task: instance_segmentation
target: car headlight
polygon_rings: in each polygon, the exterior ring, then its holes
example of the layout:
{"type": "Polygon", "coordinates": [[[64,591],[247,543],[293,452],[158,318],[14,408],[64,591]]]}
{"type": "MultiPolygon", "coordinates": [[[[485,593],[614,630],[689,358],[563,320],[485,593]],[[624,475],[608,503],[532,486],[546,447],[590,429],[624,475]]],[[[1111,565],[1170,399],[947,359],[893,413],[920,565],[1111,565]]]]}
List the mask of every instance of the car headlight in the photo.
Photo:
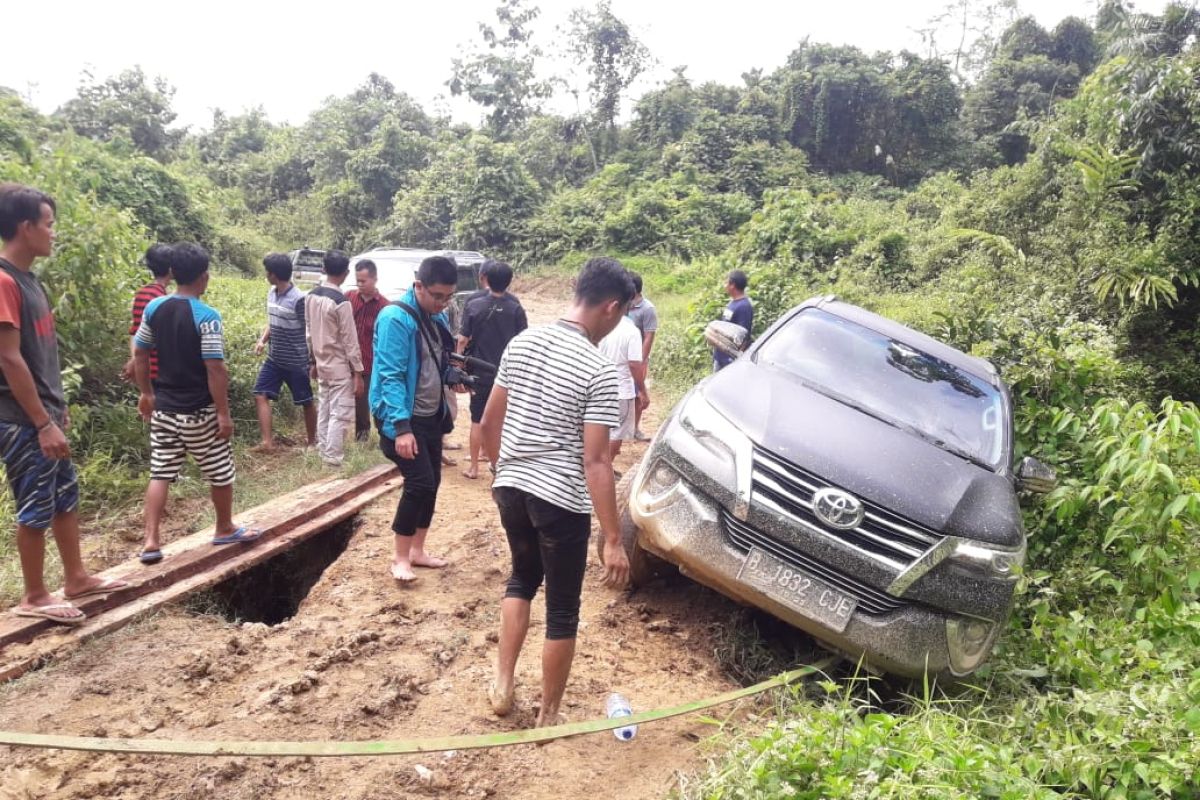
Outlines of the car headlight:
{"type": "Polygon", "coordinates": [[[946,620],[947,645],[951,671],[956,675],[962,676],[974,671],[986,658],[990,652],[1000,627],[996,622],[970,617],[956,616],[946,620]]]}
{"type": "Polygon", "coordinates": [[[750,440],[731,422],[708,403],[699,390],[695,390],[684,400],[677,417],[678,426],[670,440],[670,446],[699,472],[734,494],[734,515],[743,520],[748,516],[751,486],[752,448],[750,440]]]}

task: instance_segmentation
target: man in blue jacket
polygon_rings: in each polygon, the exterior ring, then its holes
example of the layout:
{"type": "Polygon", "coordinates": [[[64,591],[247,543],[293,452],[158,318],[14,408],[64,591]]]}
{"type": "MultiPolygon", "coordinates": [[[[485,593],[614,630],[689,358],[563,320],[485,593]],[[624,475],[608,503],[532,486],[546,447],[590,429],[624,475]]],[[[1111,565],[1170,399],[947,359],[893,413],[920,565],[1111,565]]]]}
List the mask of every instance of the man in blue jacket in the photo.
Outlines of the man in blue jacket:
{"type": "Polygon", "coordinates": [[[425,543],[434,512],[441,475],[442,440],[452,427],[444,392],[446,371],[452,340],[445,309],[452,300],[457,282],[457,267],[449,257],[433,256],[421,261],[413,286],[399,302],[390,304],[379,313],[374,329],[374,363],[369,391],[369,405],[379,433],[382,453],[397,465],[405,480],[393,522],[394,554],[391,570],[394,579],[404,583],[415,581],[414,567],[442,568],[447,562],[426,552],[425,543]]]}

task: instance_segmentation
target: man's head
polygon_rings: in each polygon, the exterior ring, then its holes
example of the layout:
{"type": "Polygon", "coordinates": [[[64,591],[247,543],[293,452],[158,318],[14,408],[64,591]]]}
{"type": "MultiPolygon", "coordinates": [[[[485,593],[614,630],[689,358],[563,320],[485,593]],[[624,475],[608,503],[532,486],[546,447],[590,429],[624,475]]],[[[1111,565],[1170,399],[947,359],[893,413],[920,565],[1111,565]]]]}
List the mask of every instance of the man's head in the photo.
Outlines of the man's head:
{"type": "Polygon", "coordinates": [[[376,287],[377,281],[377,267],[374,261],[367,259],[362,259],[356,263],[355,267],[357,287],[360,293],[370,297],[374,296],[377,291],[376,287]]]}
{"type": "Polygon", "coordinates": [[[635,292],[634,301],[640,300],[642,295],[643,285],[643,280],[639,273],[630,271],[629,274],[634,286],[635,292]]]}
{"type": "Polygon", "coordinates": [[[587,329],[594,342],[598,342],[618,325],[634,295],[634,284],[628,272],[615,258],[598,257],[587,260],[576,280],[574,312],[587,329]]]}
{"type": "Polygon", "coordinates": [[[268,281],[274,286],[282,286],[290,282],[293,272],[293,267],[290,257],[283,253],[274,252],[267,255],[263,260],[263,264],[268,281]]]}
{"type": "Polygon", "coordinates": [[[330,250],[325,255],[323,261],[323,270],[326,276],[330,279],[332,283],[339,285],[343,282],[349,271],[349,258],[343,251],[337,250],[330,250]]]}
{"type": "Polygon", "coordinates": [[[204,292],[208,285],[210,256],[207,251],[198,244],[190,242],[182,242],[171,246],[171,257],[172,273],[178,287],[193,292],[198,295],[204,292]]]}
{"type": "Polygon", "coordinates": [[[6,245],[15,245],[31,258],[46,257],[52,254],[53,247],[56,204],[50,196],[38,190],[20,184],[6,183],[0,185],[0,237],[6,245]]]}
{"type": "Polygon", "coordinates": [[[426,313],[433,314],[439,313],[447,307],[453,298],[457,280],[457,265],[451,258],[440,256],[431,256],[424,259],[419,265],[414,286],[414,290],[419,304],[426,313]]]}
{"type": "Polygon", "coordinates": [[[490,273],[493,266],[496,262],[492,259],[486,259],[479,268],[478,275],[478,285],[480,289],[487,290],[490,288],[490,273]]]}
{"type": "Polygon", "coordinates": [[[152,274],[154,278],[159,279],[168,277],[171,270],[172,249],[170,245],[162,243],[155,243],[146,250],[143,261],[152,274]]]}
{"type": "Polygon", "coordinates": [[[740,298],[744,293],[748,285],[748,277],[744,271],[738,270],[733,270],[728,275],[725,288],[728,295],[735,298],[740,298]]]}
{"type": "Polygon", "coordinates": [[[490,267],[487,272],[487,279],[486,288],[495,293],[500,294],[505,293],[511,284],[513,277],[513,271],[510,265],[505,262],[499,261],[489,261],[490,267]]]}

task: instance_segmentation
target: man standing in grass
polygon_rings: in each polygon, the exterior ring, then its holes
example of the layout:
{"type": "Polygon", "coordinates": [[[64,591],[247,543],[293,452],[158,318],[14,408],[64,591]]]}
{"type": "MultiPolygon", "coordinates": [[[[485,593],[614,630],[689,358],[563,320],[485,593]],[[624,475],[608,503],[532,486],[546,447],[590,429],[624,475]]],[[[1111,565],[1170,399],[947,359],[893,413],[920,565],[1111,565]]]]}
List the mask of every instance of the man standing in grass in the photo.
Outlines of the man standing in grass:
{"type": "MultiPolygon", "coordinates": [[[[130,356],[123,368],[122,377],[132,383],[135,377],[134,368],[136,352],[134,338],[140,326],[145,307],[153,300],[166,294],[171,281],[170,268],[170,246],[165,244],[157,243],[148,248],[144,256],[144,262],[152,274],[153,280],[135,292],[131,314],[132,320],[129,332],[130,356]]],[[[152,351],[150,355],[151,380],[156,380],[158,367],[157,352],[152,351]]]]}
{"type": "MultiPolygon", "coordinates": [[[[729,273],[725,287],[725,291],[731,299],[722,313],[722,320],[739,325],[748,332],[752,332],[753,322],[753,305],[745,293],[748,285],[748,276],[742,270],[734,270],[729,273]]],[[[734,361],[733,357],[718,351],[714,353],[714,371],[718,371],[734,361]]]]}
{"type": "Polygon", "coordinates": [[[574,656],[593,504],[604,542],[605,582],[622,587],[628,578],[629,564],[621,540],[610,451],[610,430],[618,424],[618,390],[616,369],[595,347],[623,318],[635,290],[622,264],[611,258],[592,258],[585,264],[576,282],[574,303],[557,323],[530,329],[513,339],[503,357],[481,425],[488,456],[498,466],[493,492],[510,548],[513,569],[502,601],[498,661],[488,700],[497,716],[509,714],[514,703],[515,669],[530,623],[531,602],[544,579],[546,603],[545,641],[542,652],[542,697],[537,726],[558,724],[560,706],[574,656]]]}
{"type": "Polygon", "coordinates": [[[324,257],[325,280],[308,294],[305,300],[305,318],[312,368],[310,374],[318,380],[317,448],[323,463],[331,467],[341,467],[344,457],[345,437],[355,421],[355,398],[365,391],[363,376],[364,369],[351,304],[340,289],[349,273],[349,258],[340,250],[331,250],[324,257]]]}
{"type": "MultiPolygon", "coordinates": [[[[349,291],[347,296],[351,306],[363,365],[363,381],[366,386],[370,385],[373,361],[373,342],[375,322],[381,310],[388,302],[377,290],[377,266],[371,259],[361,259],[355,266],[357,289],[349,291]]],[[[368,440],[371,427],[371,415],[366,391],[355,396],[355,436],[357,441],[364,442],[368,440]]]]}
{"type": "Polygon", "coordinates": [[[294,405],[302,407],[308,446],[315,445],[317,417],[309,374],[308,353],[305,335],[304,294],[291,281],[293,266],[289,257],[281,253],[271,253],[263,259],[267,279],[271,286],[267,299],[268,324],[254,347],[257,356],[269,345],[268,355],[260,370],[254,389],[261,440],[255,450],[268,453],[274,449],[271,402],[278,398],[284,383],[288,385],[294,405]]]}
{"type": "Polygon", "coordinates": [[[16,542],[25,589],[15,613],[66,625],[82,625],[87,616],[68,601],[127,588],[125,582],[92,577],[83,566],[79,540],[78,508],[78,482],[65,433],[68,423],[53,316],[47,292],[31,269],[36,258],[52,255],[56,206],[49,196],[27,186],[0,183],[0,345],[0,450],[17,513],[16,542]],[[52,530],[65,571],[65,603],[48,592],[44,578],[45,530],[52,530]]]}
{"type": "Polygon", "coordinates": [[[231,520],[235,472],[230,441],[233,431],[228,400],[229,377],[224,358],[223,324],[219,313],[201,301],[209,280],[209,254],[194,242],[174,245],[171,259],[177,292],[150,302],[145,311],[136,339],[135,373],[140,392],[139,413],[151,424],[151,475],[144,502],[145,538],[140,560],[147,565],[162,560],[160,526],[170,488],[189,453],[210,485],[216,517],[214,544],[254,541],[261,532],[238,526],[231,520]],[[148,354],[155,349],[171,356],[162,358],[158,380],[151,385],[148,354]]]}

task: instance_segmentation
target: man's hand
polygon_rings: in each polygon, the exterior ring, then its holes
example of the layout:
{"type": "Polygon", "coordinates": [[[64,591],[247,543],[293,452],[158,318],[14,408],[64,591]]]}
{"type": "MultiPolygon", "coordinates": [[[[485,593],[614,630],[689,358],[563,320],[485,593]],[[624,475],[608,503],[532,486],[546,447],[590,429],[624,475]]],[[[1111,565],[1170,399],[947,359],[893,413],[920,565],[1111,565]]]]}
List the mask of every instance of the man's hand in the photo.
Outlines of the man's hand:
{"type": "Polygon", "coordinates": [[[232,420],[229,414],[223,414],[217,413],[217,437],[221,440],[229,440],[233,433],[234,428],[232,420]]]}
{"type": "Polygon", "coordinates": [[[254,346],[254,352],[256,356],[261,355],[266,345],[265,341],[261,340],[257,340],[254,346]]]}
{"type": "Polygon", "coordinates": [[[70,450],[68,442],[62,430],[55,422],[51,421],[49,425],[42,429],[38,434],[39,445],[44,455],[50,459],[66,459],[70,457],[70,450]]]}
{"type": "Polygon", "coordinates": [[[397,455],[401,458],[408,460],[414,459],[419,452],[419,449],[415,437],[412,433],[407,433],[396,436],[394,445],[397,455]]]}
{"type": "Polygon", "coordinates": [[[638,392],[637,396],[636,407],[639,412],[645,411],[650,405],[650,396],[647,390],[643,387],[638,392]]]}
{"type": "Polygon", "coordinates": [[[356,373],[354,376],[354,395],[357,397],[361,397],[365,393],[366,389],[362,374],[356,373]]]}
{"type": "Polygon", "coordinates": [[[121,379],[126,382],[133,383],[135,379],[135,360],[131,356],[125,363],[122,368],[120,375],[121,379]]]}
{"type": "Polygon", "coordinates": [[[155,405],[153,395],[143,393],[139,395],[138,408],[138,412],[143,421],[150,422],[155,405]]]}
{"type": "Polygon", "coordinates": [[[630,567],[627,555],[619,537],[606,537],[603,550],[604,574],[604,584],[612,588],[624,588],[628,582],[630,567]]]}

